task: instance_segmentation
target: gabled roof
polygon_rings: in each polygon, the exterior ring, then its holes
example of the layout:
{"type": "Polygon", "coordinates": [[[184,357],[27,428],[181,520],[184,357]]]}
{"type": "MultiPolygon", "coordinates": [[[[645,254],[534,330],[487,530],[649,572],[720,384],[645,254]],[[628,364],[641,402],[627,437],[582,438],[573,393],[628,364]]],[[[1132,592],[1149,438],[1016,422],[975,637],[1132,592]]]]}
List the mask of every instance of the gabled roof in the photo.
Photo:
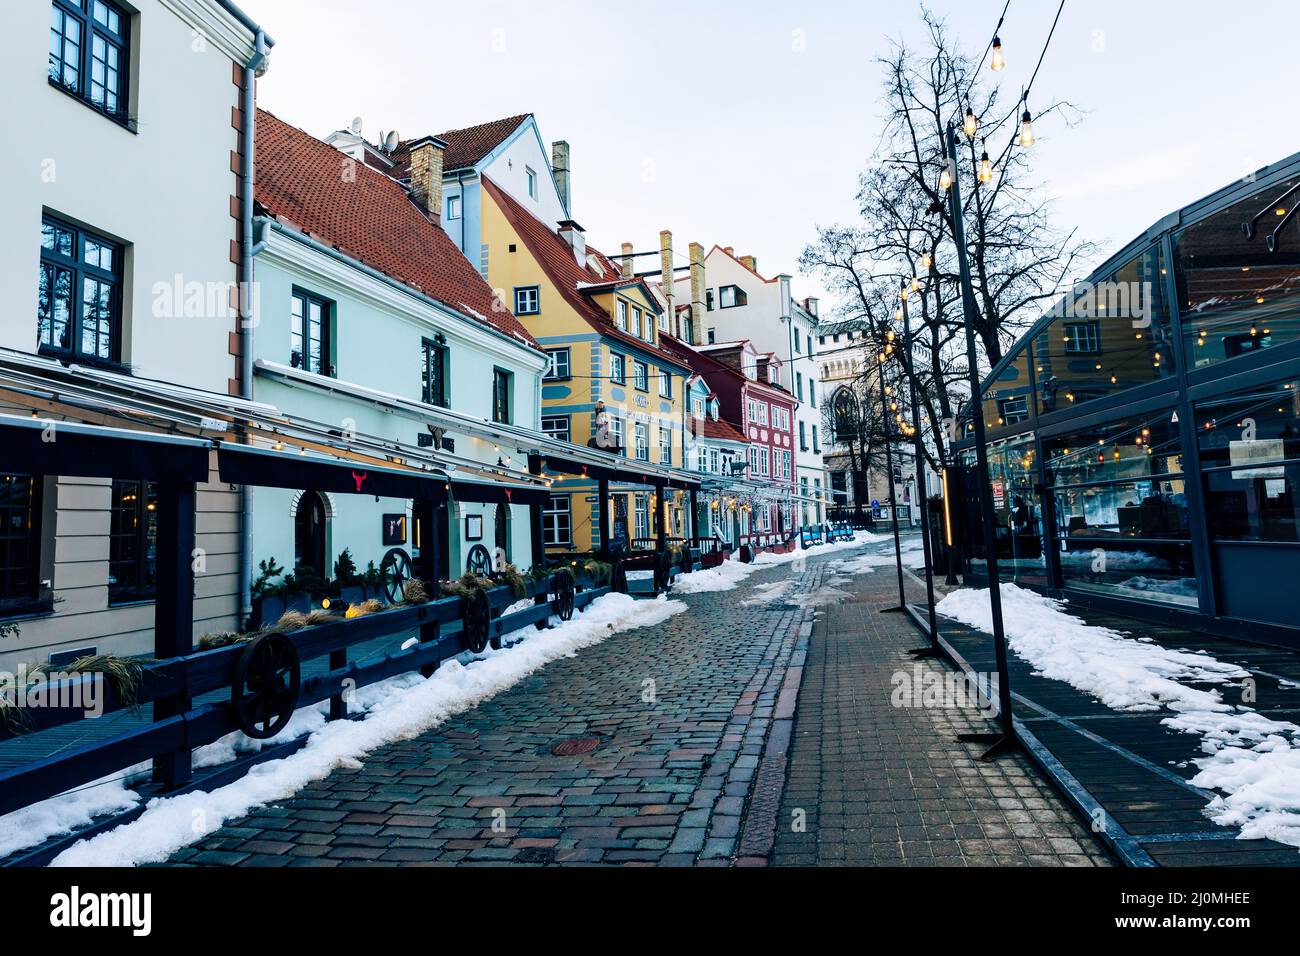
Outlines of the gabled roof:
{"type": "Polygon", "coordinates": [[[600,334],[625,342],[644,351],[686,367],[674,353],[617,328],[610,317],[585,294],[636,285],[645,286],[644,281],[624,278],[608,257],[591,246],[587,245],[588,260],[585,265],[579,263],[570,244],[556,231],[545,224],[487,176],[482,176],[482,182],[486,191],[568,304],[600,334]]]}
{"type": "MultiPolygon", "coordinates": [[[[445,173],[474,166],[511,136],[533,114],[528,113],[492,121],[462,129],[435,134],[435,138],[447,143],[443,159],[443,169],[445,173]]],[[[392,174],[400,178],[409,175],[409,147],[419,139],[403,140],[394,151],[392,158],[396,165],[392,174]]]]}
{"type": "Polygon", "coordinates": [[[361,162],[352,166],[352,177],[341,176],[343,153],[260,108],[257,113],[256,201],[268,214],[461,314],[535,348],[538,342],[502,303],[442,229],[417,206],[398,182],[361,162]]]}
{"type": "MultiPolygon", "coordinates": [[[[725,375],[768,393],[770,398],[777,398],[798,404],[791,394],[779,386],[757,379],[750,379],[738,369],[721,361],[706,353],[703,348],[689,345],[668,334],[661,333],[660,337],[665,350],[675,355],[694,371],[711,379],[719,375],[725,375]]],[[[740,344],[753,347],[749,340],[742,340],[740,344]]]]}
{"type": "Polygon", "coordinates": [[[737,429],[730,423],[723,419],[714,420],[706,416],[702,421],[701,431],[704,438],[749,444],[749,440],[737,429]]]}

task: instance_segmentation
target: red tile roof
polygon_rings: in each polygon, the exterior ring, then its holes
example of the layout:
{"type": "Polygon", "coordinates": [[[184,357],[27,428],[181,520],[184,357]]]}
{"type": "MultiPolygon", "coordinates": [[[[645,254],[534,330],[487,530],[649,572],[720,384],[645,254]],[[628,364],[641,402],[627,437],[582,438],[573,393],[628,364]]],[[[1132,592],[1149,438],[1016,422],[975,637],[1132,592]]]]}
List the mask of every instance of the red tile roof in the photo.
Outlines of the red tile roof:
{"type": "MultiPolygon", "coordinates": [[[[619,282],[621,274],[607,257],[591,246],[587,246],[588,256],[596,259],[595,264],[580,265],[569,243],[486,176],[482,180],[484,188],[570,306],[598,332],[685,367],[689,367],[674,353],[617,328],[608,314],[599,308],[581,291],[580,286],[619,282]]],[[[645,284],[640,280],[626,280],[626,285],[645,284]]]]}
{"type": "MultiPolygon", "coordinates": [[[[447,143],[442,166],[446,172],[473,166],[508,138],[522,123],[534,114],[527,113],[461,129],[435,134],[436,138],[447,143]]],[[[409,145],[416,140],[402,141],[391,157],[396,164],[392,174],[400,178],[409,175],[409,145]]]]}
{"type": "Polygon", "coordinates": [[[749,443],[748,439],[736,428],[730,423],[722,419],[714,420],[705,416],[701,429],[703,437],[707,439],[715,439],[739,443],[749,443]]]}
{"type": "Polygon", "coordinates": [[[536,348],[533,336],[502,303],[442,229],[416,206],[400,183],[360,162],[351,168],[355,175],[350,181],[341,175],[344,154],[262,109],[257,110],[256,201],[268,213],[316,239],[470,318],[536,348]]]}
{"type": "MultiPolygon", "coordinates": [[[[771,400],[776,399],[796,404],[794,397],[783,388],[760,380],[748,378],[738,369],[713,357],[700,347],[691,346],[667,334],[660,336],[664,348],[708,380],[720,375],[725,375],[739,381],[750,388],[758,390],[771,400]]],[[[741,344],[746,344],[749,340],[741,340],[741,344]]]]}

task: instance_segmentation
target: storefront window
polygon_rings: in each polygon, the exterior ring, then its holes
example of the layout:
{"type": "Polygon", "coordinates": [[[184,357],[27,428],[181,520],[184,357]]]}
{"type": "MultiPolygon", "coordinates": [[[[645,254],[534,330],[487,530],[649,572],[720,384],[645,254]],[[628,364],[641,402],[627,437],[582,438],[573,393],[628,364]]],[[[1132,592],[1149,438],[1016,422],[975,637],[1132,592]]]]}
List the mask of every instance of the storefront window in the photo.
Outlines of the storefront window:
{"type": "Polygon", "coordinates": [[[1196,413],[1201,465],[1206,484],[1206,506],[1210,539],[1279,542],[1300,542],[1300,507],[1297,500],[1300,473],[1300,382],[1285,382],[1266,386],[1198,405],[1196,413]]]}
{"type": "Polygon", "coordinates": [[[1265,188],[1181,232],[1175,237],[1177,283],[1182,330],[1189,368],[1200,368],[1300,338],[1300,239],[1293,224],[1272,235],[1291,211],[1291,202],[1280,197],[1300,181],[1294,179],[1265,188]],[[1249,239],[1243,227],[1250,227],[1254,237],[1249,239]],[[1275,251],[1269,251],[1268,240],[1274,240],[1275,251]]]}
{"type": "Polygon", "coordinates": [[[1178,427],[1168,409],[1147,416],[1099,425],[1044,441],[1048,480],[1051,485],[1063,584],[1135,599],[1196,606],[1197,592],[1190,543],[1190,528],[1178,427]]]}
{"type": "Polygon", "coordinates": [[[1173,334],[1163,278],[1167,272],[1160,245],[1156,243],[1114,271],[1092,281],[1079,284],[1053,308],[1053,320],[1033,341],[1034,368],[1039,412],[1045,415],[1082,405],[1089,401],[1174,375],[1173,334]]]}
{"type": "MultiPolygon", "coordinates": [[[[1046,584],[1040,500],[1035,490],[1036,480],[1035,444],[1031,433],[1005,440],[989,442],[989,470],[999,567],[1003,580],[1040,584],[1046,584]]],[[[973,568],[982,572],[986,553],[978,502],[975,496],[975,454],[972,449],[960,453],[968,490],[966,510],[967,544],[973,568]]]]}

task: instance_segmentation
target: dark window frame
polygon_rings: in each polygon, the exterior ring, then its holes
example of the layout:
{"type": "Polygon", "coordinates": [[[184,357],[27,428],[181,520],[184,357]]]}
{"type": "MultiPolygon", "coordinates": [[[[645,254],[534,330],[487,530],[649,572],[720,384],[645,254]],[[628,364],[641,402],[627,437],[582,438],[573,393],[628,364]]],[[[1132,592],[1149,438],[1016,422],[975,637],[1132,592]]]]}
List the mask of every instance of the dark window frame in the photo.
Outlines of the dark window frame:
{"type": "Polygon", "coordinates": [[[123,324],[122,315],[125,245],[93,231],[77,226],[56,216],[47,215],[42,218],[42,235],[38,281],[37,352],[74,361],[120,368],[123,324]],[[108,289],[108,329],[95,332],[96,352],[83,351],[86,317],[85,289],[87,281],[108,289]],[[53,293],[60,272],[68,275],[68,308],[65,335],[68,345],[55,344],[53,293]],[[85,261],[88,242],[110,254],[112,266],[108,269],[85,261]],[[68,255],[58,251],[61,233],[69,236],[71,251],[68,255]],[[106,337],[108,342],[107,354],[100,354],[99,343],[106,337]],[[47,303],[48,316],[42,319],[42,300],[47,303]],[[46,248],[46,236],[52,236],[53,248],[46,248]]]}
{"type": "Polygon", "coordinates": [[[55,18],[61,17],[58,35],[60,48],[56,60],[53,49],[47,50],[47,78],[49,85],[72,97],[114,122],[135,132],[130,114],[131,56],[130,34],[133,14],[110,0],[51,0],[51,42],[56,29],[55,18]],[[111,92],[118,100],[115,108],[108,105],[107,73],[115,68],[117,83],[111,92]],[[116,31],[95,17],[97,7],[104,8],[106,18],[116,16],[120,25],[116,31]],[[68,76],[70,62],[66,57],[69,42],[76,43],[74,77],[69,83],[68,76]],[[94,84],[103,87],[103,101],[97,103],[93,89],[94,84]],[[94,72],[100,63],[104,72],[104,83],[97,83],[94,72]],[[76,40],[69,41],[68,23],[76,23],[76,40]],[[113,67],[110,54],[116,54],[117,64],[113,67]],[[102,59],[96,55],[101,44],[104,55],[102,59]],[[59,76],[53,75],[57,63],[59,76]]]}
{"type": "Polygon", "coordinates": [[[109,606],[155,601],[156,593],[157,525],[156,521],[158,489],[156,483],[132,479],[113,480],[110,505],[109,606]],[[130,526],[123,524],[128,517],[132,520],[130,526]]]}
{"type": "Polygon", "coordinates": [[[572,415],[542,415],[540,421],[542,433],[552,438],[569,442],[572,442],[572,415]],[[563,421],[564,429],[547,428],[548,423],[552,424],[563,421]]]}
{"type": "Polygon", "coordinates": [[[512,398],[513,374],[508,370],[497,367],[493,369],[492,394],[492,421],[501,424],[512,424],[512,398]]]}
{"type": "Polygon", "coordinates": [[[423,402],[438,407],[449,407],[449,397],[447,385],[448,349],[444,343],[425,338],[422,343],[421,386],[421,397],[423,402]],[[430,358],[436,354],[436,364],[437,378],[436,382],[431,381],[430,370],[435,367],[430,358]]]}
{"type": "Polygon", "coordinates": [[[514,311],[516,316],[541,315],[540,298],[540,286],[535,284],[526,286],[517,286],[513,288],[514,304],[514,311]],[[532,293],[534,300],[532,308],[524,308],[521,304],[521,294],[532,293]]]}
{"type": "Polygon", "coordinates": [[[5,488],[0,498],[0,618],[26,615],[49,609],[48,601],[42,602],[40,581],[44,478],[39,475],[7,473],[0,477],[0,488],[11,482],[25,481],[28,485],[25,502],[16,500],[15,490],[5,488]]]}
{"type": "Polygon", "coordinates": [[[543,374],[543,381],[563,381],[570,380],[572,376],[571,353],[570,347],[562,347],[553,349],[545,349],[549,359],[549,363],[543,374]],[[564,370],[562,375],[559,370],[560,363],[556,360],[563,354],[563,364],[564,370]]]}
{"type": "Polygon", "coordinates": [[[332,361],[334,340],[335,302],[301,287],[295,285],[291,291],[290,318],[290,366],[327,377],[336,377],[336,369],[332,361]],[[296,300],[303,303],[301,318],[304,323],[308,322],[309,307],[314,304],[321,308],[319,353],[320,367],[315,369],[308,367],[308,356],[302,347],[311,343],[310,327],[301,327],[297,333],[293,328],[293,304],[296,300]],[[298,351],[293,348],[295,335],[300,340],[298,351]],[[295,351],[299,357],[294,359],[295,351]]]}

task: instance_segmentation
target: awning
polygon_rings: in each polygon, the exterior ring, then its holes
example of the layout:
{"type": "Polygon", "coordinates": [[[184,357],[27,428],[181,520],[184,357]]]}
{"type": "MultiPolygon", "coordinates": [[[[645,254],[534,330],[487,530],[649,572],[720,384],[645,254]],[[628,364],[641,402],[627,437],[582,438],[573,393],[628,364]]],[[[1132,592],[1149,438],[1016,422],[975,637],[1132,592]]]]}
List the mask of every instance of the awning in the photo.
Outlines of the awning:
{"type": "Polygon", "coordinates": [[[0,471],[8,473],[188,482],[199,483],[207,480],[211,442],[204,439],[177,437],[133,430],[0,414],[0,471]]]}

